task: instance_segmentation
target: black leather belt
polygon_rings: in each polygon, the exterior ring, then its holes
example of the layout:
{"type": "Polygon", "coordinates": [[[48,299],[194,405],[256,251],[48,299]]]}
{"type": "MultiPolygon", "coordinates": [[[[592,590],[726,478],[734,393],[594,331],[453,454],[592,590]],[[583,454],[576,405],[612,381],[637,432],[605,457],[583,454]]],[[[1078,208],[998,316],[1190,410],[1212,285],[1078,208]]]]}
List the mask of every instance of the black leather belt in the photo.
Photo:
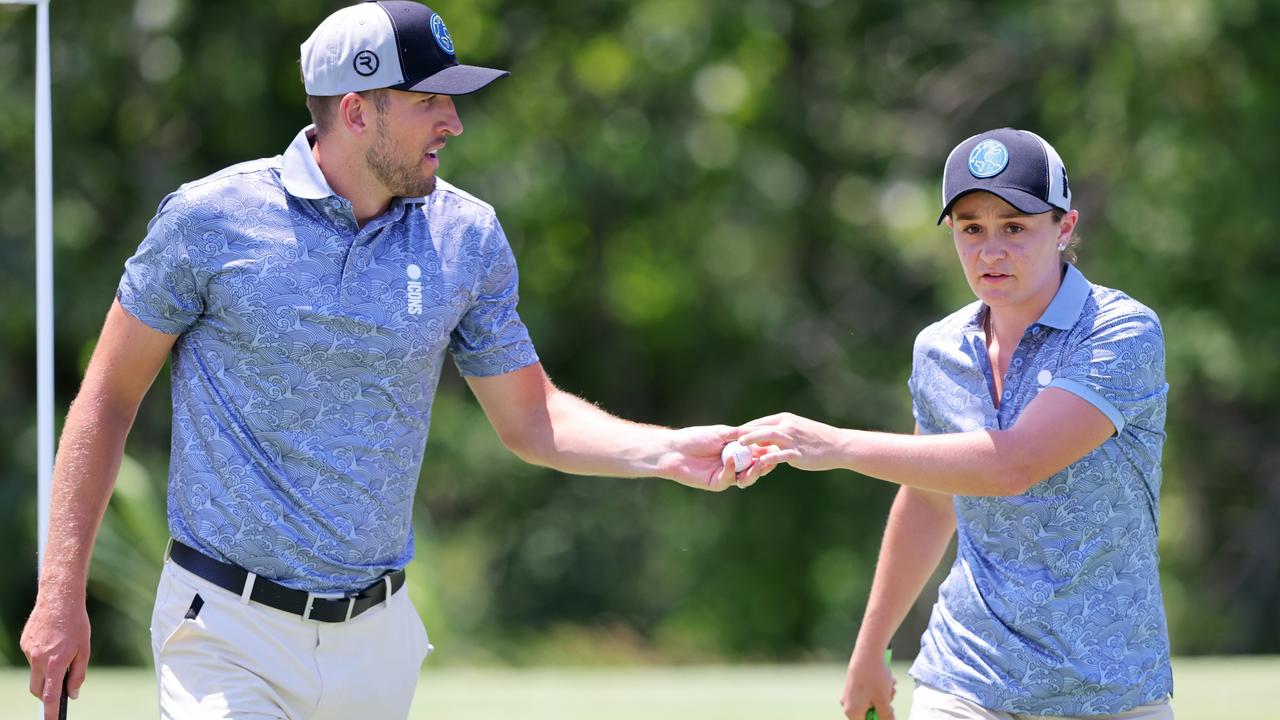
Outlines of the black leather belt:
{"type": "Polygon", "coordinates": [[[181,567],[206,580],[235,594],[243,595],[252,577],[252,584],[249,588],[249,600],[300,616],[305,620],[333,623],[349,620],[384,602],[405,584],[405,570],[398,570],[384,575],[381,580],[360,591],[340,596],[311,593],[286,587],[269,580],[252,574],[240,567],[215,560],[176,540],[171,540],[168,557],[181,567]]]}

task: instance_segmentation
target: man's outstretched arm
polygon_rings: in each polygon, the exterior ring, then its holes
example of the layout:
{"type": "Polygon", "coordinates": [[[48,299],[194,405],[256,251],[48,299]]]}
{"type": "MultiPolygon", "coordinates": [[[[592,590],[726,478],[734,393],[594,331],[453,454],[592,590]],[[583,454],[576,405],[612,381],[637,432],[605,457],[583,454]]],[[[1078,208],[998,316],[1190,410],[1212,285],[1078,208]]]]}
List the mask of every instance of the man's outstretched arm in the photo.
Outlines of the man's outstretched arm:
{"type": "MultiPolygon", "coordinates": [[[[735,435],[731,427],[720,425],[675,429],[636,423],[615,416],[554,386],[539,362],[516,371],[492,377],[467,377],[468,382],[504,445],[525,461],[574,474],[627,477],[656,476],[671,479],[690,487],[718,491],[735,484],[733,467],[723,467],[720,451],[735,435]]],[[[756,464],[737,478],[744,487],[772,468],[756,464]]]]}

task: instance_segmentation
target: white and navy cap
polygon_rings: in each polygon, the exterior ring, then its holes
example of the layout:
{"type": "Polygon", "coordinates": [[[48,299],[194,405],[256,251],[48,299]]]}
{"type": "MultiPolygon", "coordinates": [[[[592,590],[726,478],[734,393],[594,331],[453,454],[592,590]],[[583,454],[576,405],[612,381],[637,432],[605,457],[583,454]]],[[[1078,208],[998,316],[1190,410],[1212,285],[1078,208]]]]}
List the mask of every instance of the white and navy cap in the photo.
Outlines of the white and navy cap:
{"type": "Polygon", "coordinates": [[[331,96],[382,88],[449,95],[461,95],[477,91],[499,77],[509,75],[507,71],[459,64],[452,39],[441,16],[421,3],[404,0],[383,0],[376,2],[366,2],[339,10],[324,20],[301,46],[301,65],[306,93],[313,96],[331,96]]]}
{"type": "Polygon", "coordinates": [[[960,197],[973,191],[986,191],[998,196],[1023,213],[1040,214],[1056,208],[1065,211],[1071,210],[1071,196],[1066,169],[1060,157],[1050,144],[1032,132],[1007,128],[1001,128],[976,135],[963,141],[952,150],[945,164],[942,195],[942,211],[938,220],[939,225],[960,197]]]}

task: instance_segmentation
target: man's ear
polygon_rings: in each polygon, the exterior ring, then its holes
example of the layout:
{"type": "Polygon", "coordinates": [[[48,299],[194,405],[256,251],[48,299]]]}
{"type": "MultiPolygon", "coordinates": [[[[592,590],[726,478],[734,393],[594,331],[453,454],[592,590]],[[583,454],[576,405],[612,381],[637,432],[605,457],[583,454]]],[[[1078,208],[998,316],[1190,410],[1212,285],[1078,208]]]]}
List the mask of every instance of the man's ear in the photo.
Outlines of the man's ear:
{"type": "Polygon", "coordinates": [[[358,93],[352,92],[343,96],[339,105],[338,114],[342,125],[348,133],[355,135],[361,135],[368,131],[372,128],[373,121],[372,112],[374,112],[373,103],[358,93]]]}

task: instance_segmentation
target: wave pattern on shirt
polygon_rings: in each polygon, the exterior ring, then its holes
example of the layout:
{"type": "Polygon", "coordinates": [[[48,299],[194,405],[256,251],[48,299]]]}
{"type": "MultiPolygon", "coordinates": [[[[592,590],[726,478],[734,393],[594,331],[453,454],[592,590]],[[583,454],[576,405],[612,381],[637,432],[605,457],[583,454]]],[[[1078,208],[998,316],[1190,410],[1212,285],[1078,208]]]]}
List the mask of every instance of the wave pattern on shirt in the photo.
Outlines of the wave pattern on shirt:
{"type": "MultiPolygon", "coordinates": [[[[357,230],[348,204],[334,196],[310,200],[290,195],[281,181],[281,157],[239,165],[186,185],[165,199],[136,255],[128,261],[117,295],[126,310],[157,330],[180,335],[173,352],[173,425],[169,493],[170,530],[174,537],[210,555],[299,589],[343,592],[368,585],[386,571],[405,566],[412,556],[411,510],[444,354],[448,349],[464,375],[496,375],[530,365],[538,359],[517,311],[517,273],[514,257],[491,207],[442,181],[428,198],[395,199],[389,211],[357,230]],[[409,280],[420,283],[421,313],[409,313],[409,280]]],[[[292,147],[284,162],[305,161],[292,147]]]]}

